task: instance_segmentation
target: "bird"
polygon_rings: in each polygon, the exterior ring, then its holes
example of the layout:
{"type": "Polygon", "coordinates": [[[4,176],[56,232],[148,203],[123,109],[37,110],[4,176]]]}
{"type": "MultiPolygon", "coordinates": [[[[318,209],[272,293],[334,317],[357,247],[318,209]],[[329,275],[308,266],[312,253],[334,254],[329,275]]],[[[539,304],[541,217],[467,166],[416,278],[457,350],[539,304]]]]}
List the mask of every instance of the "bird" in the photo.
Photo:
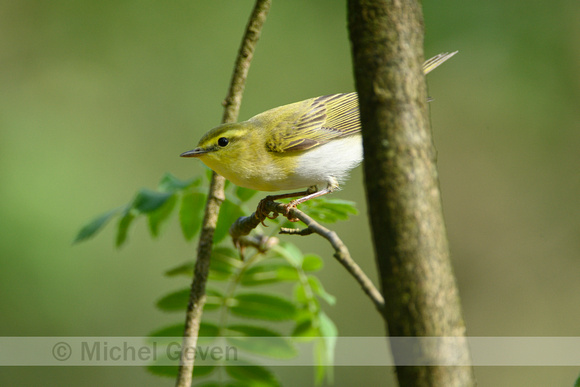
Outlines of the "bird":
{"type": "MultiPolygon", "coordinates": [[[[255,214],[262,221],[269,215],[264,209],[264,201],[284,198],[299,197],[285,206],[287,210],[311,199],[336,191],[346,179],[350,171],[363,161],[361,127],[357,92],[321,96],[271,109],[242,122],[222,124],[204,134],[194,149],[184,152],[179,156],[198,158],[208,167],[238,186],[259,191],[273,192],[308,188],[302,191],[268,196],[261,201],[255,214]]],[[[423,70],[426,75],[458,52],[442,53],[426,61],[423,65],[423,70]]]]}

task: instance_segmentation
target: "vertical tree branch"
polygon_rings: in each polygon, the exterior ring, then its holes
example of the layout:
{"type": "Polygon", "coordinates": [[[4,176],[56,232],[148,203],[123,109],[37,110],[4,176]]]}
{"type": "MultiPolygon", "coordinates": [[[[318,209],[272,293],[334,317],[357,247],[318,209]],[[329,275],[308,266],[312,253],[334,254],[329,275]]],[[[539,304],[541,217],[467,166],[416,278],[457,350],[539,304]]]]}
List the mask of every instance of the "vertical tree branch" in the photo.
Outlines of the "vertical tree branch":
{"type": "MultiPolygon", "coordinates": [[[[220,206],[224,199],[224,191],[225,179],[213,172],[197,253],[197,257],[187,310],[179,371],[176,386],[181,387],[191,387],[194,364],[194,356],[203,309],[206,299],[205,287],[208,278],[213,239],[218,217],[220,206]]],[[[254,51],[271,4],[271,0],[257,0],[247,26],[238,55],[228,94],[224,102],[224,113],[222,123],[234,122],[237,120],[247,76],[254,51]]]]}
{"type": "MultiPolygon", "coordinates": [[[[385,302],[385,315],[390,336],[445,336],[464,337],[465,331],[457,289],[450,262],[448,245],[442,211],[436,166],[436,155],[429,126],[425,78],[421,68],[423,61],[423,18],[420,2],[416,0],[348,0],[350,34],[356,87],[359,94],[365,159],[364,168],[368,205],[376,256],[385,302]]],[[[469,386],[475,384],[472,367],[414,366],[397,365],[397,378],[401,386],[469,386]]],[[[456,353],[446,353],[443,349],[428,345],[427,341],[416,340],[420,344],[412,350],[426,364],[440,364],[445,360],[453,359],[468,364],[469,356],[467,345],[460,345],[456,353]]],[[[395,363],[404,354],[392,347],[395,363]]]]}

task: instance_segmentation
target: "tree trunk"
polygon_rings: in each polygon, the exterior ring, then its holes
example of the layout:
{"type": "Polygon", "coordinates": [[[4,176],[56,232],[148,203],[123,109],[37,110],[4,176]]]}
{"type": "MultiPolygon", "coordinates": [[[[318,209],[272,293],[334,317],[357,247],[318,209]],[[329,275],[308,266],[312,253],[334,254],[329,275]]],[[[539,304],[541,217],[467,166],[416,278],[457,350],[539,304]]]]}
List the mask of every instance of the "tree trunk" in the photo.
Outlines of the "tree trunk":
{"type": "Polygon", "coordinates": [[[461,312],[458,293],[450,261],[436,168],[436,154],[429,126],[425,78],[422,70],[423,56],[423,19],[421,5],[419,1],[374,0],[348,0],[349,26],[356,86],[359,95],[364,147],[364,170],[369,212],[382,290],[385,297],[385,316],[390,337],[459,337],[452,350],[438,345],[442,342],[416,339],[409,340],[413,348],[391,345],[400,386],[475,386],[472,366],[438,366],[450,361],[454,364],[469,364],[469,352],[464,338],[465,328],[461,312]],[[409,365],[408,350],[414,355],[409,365]]]}

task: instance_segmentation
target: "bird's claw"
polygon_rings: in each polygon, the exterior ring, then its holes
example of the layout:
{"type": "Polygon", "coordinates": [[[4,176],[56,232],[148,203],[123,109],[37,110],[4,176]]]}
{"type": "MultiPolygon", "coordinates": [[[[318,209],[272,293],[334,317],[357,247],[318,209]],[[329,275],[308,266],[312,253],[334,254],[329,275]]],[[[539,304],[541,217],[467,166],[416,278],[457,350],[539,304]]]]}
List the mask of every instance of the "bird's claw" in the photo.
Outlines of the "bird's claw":
{"type": "Polygon", "coordinates": [[[299,219],[294,217],[291,217],[290,212],[290,211],[292,208],[296,208],[296,203],[293,201],[285,205],[284,206],[284,210],[283,215],[291,222],[299,222],[299,219]]]}
{"type": "Polygon", "coordinates": [[[268,197],[266,197],[259,202],[256,212],[255,211],[255,216],[265,228],[267,226],[264,222],[266,218],[270,219],[274,219],[278,217],[278,216],[277,212],[270,216],[270,211],[268,211],[265,207],[265,203],[272,200],[268,197]]]}
{"type": "MultiPolygon", "coordinates": [[[[255,214],[255,216],[263,226],[268,227],[264,222],[266,218],[273,219],[277,218],[279,214],[277,211],[273,211],[273,215],[270,215],[270,211],[266,209],[266,203],[270,202],[274,199],[268,195],[267,197],[261,200],[258,205],[255,214]]],[[[296,208],[300,201],[298,200],[294,200],[287,204],[282,204],[283,210],[281,214],[291,222],[299,222],[299,219],[291,216],[289,211],[293,208],[296,208]]]]}

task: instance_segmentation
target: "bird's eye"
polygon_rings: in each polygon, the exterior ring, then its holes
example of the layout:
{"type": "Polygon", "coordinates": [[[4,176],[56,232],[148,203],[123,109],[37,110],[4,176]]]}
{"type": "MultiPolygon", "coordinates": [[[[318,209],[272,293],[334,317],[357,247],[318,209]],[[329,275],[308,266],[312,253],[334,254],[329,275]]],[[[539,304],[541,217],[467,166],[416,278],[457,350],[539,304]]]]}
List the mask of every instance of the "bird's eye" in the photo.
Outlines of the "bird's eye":
{"type": "Polygon", "coordinates": [[[218,144],[220,147],[224,147],[228,145],[229,141],[227,138],[223,137],[222,137],[218,139],[218,144]]]}

